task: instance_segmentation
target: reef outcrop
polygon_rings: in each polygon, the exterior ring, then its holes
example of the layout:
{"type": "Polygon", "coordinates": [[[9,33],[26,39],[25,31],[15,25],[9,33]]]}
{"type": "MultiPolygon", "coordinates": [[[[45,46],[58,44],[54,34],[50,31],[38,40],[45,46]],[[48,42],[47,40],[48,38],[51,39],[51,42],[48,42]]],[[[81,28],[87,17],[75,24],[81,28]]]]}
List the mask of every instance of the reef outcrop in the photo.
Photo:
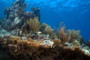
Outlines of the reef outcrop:
{"type": "Polygon", "coordinates": [[[39,41],[31,39],[30,39],[27,37],[28,40],[22,40],[22,37],[18,37],[8,36],[4,36],[4,38],[0,37],[0,47],[1,45],[0,49],[2,46],[2,50],[6,51],[8,51],[4,53],[10,54],[8,56],[10,57],[8,58],[13,57],[10,59],[20,60],[73,60],[71,59],[76,60],[89,60],[90,59],[90,55],[81,50],[78,46],[75,46],[71,47],[67,45],[61,45],[60,42],[60,40],[51,40],[53,41],[47,40],[37,40],[39,41]],[[59,44],[57,44],[58,42],[59,44]]]}
{"type": "Polygon", "coordinates": [[[26,7],[25,0],[16,0],[12,5],[11,7],[5,9],[4,13],[5,15],[4,21],[5,19],[5,21],[2,25],[3,28],[9,31],[12,30],[19,28],[23,25],[26,20],[31,18],[38,17],[40,20],[40,9],[38,8],[34,8],[30,9],[34,12],[24,11],[24,10],[27,6],[26,7]]]}

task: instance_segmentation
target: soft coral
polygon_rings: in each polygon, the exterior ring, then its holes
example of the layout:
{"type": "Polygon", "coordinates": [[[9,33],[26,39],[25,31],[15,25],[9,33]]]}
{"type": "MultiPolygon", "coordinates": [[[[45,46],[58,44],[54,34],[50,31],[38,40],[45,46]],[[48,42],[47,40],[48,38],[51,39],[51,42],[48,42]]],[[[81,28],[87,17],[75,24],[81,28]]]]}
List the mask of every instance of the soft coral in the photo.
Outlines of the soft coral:
{"type": "Polygon", "coordinates": [[[63,27],[62,26],[60,30],[55,28],[55,31],[57,36],[61,41],[62,45],[63,44],[66,42],[70,41],[71,37],[67,35],[69,34],[65,33],[65,24],[63,27]]]}

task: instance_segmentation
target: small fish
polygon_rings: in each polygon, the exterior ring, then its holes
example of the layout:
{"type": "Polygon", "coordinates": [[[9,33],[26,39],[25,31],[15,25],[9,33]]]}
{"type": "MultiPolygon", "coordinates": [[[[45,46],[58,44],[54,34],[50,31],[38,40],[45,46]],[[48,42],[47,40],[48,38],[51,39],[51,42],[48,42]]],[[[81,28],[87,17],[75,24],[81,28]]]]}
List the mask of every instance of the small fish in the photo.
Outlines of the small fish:
{"type": "Polygon", "coordinates": [[[43,32],[38,32],[36,33],[41,34],[43,32]]]}

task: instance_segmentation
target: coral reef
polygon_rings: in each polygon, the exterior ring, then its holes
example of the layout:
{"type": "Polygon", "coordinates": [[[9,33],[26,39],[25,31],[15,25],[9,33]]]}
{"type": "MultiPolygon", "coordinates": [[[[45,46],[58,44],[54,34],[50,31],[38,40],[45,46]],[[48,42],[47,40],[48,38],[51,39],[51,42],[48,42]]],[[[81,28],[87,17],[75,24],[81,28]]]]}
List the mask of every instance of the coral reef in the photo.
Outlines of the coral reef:
{"type": "Polygon", "coordinates": [[[66,25],[62,26],[63,23],[64,22],[60,23],[60,29],[56,29],[55,27],[55,32],[52,31],[54,30],[50,28],[52,27],[44,23],[41,24],[40,21],[40,9],[36,7],[37,8],[31,8],[31,9],[33,12],[24,11],[24,10],[26,7],[25,2],[24,4],[25,0],[16,0],[12,5],[10,8],[6,8],[4,12],[6,16],[5,16],[4,20],[6,21],[4,23],[0,22],[1,23],[3,24],[0,24],[2,28],[0,30],[0,60],[7,60],[5,59],[14,60],[90,60],[90,39],[88,40],[87,45],[85,43],[83,39],[79,33],[81,32],[78,29],[77,31],[73,30],[65,30],[65,26],[66,25]]]}
{"type": "Polygon", "coordinates": [[[5,23],[6,25],[2,27],[8,30],[13,29],[15,29],[18,25],[19,24],[23,23],[21,22],[24,21],[24,17],[22,16],[24,13],[24,9],[26,6],[24,2],[26,1],[24,0],[20,1],[22,0],[16,0],[12,5],[10,8],[6,8],[4,12],[6,16],[4,19],[6,22],[5,23]]]}
{"type": "MultiPolygon", "coordinates": [[[[52,40],[54,41],[46,40],[41,41],[43,40],[36,41],[38,40],[23,40],[19,37],[9,37],[8,36],[9,40],[1,41],[1,38],[0,41],[1,46],[3,46],[3,49],[7,50],[9,54],[9,56],[17,60],[46,60],[44,59],[49,60],[49,59],[54,60],[68,60],[66,59],[71,60],[73,60],[71,59],[76,60],[80,59],[83,60],[81,59],[88,60],[90,59],[90,55],[83,52],[80,48],[75,46],[76,47],[71,47],[63,46],[60,44],[60,40],[52,40]],[[3,41],[4,44],[2,44],[3,41]],[[5,42],[7,43],[4,43],[5,42]]],[[[5,39],[7,37],[6,35],[5,39]]]]}
{"type": "Polygon", "coordinates": [[[34,13],[26,11],[23,10],[26,8],[25,0],[16,0],[12,5],[10,8],[6,8],[4,12],[4,13],[6,17],[4,19],[5,21],[2,26],[3,28],[9,31],[12,30],[14,30],[21,27],[27,19],[33,18],[36,17],[40,18],[40,12],[39,8],[35,8],[31,9],[35,12],[34,13]]]}

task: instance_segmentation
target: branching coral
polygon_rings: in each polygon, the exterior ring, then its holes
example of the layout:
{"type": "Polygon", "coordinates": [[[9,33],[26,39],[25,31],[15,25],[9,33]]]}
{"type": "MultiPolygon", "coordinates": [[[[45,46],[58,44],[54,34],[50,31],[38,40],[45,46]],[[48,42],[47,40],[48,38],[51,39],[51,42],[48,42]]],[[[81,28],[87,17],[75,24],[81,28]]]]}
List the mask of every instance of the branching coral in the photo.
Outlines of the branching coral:
{"type": "Polygon", "coordinates": [[[37,32],[40,28],[40,23],[37,17],[32,18],[34,19],[30,18],[30,20],[27,20],[27,24],[29,25],[31,31],[33,32],[37,32]]]}
{"type": "MultiPolygon", "coordinates": [[[[55,31],[57,36],[61,41],[62,45],[63,44],[66,42],[70,41],[71,37],[66,33],[65,32],[65,25],[62,27],[61,27],[60,31],[58,31],[60,30],[55,28],[55,31]]],[[[59,25],[61,26],[61,24],[59,25]]]]}
{"type": "Polygon", "coordinates": [[[51,33],[51,36],[49,36],[53,39],[57,38],[57,35],[55,33],[51,33]]]}
{"type": "Polygon", "coordinates": [[[72,37],[71,38],[70,42],[74,42],[73,41],[78,39],[81,38],[80,31],[80,30],[75,31],[74,29],[73,30],[69,30],[68,29],[67,34],[72,37]]]}
{"type": "Polygon", "coordinates": [[[45,29],[47,25],[46,23],[41,23],[41,26],[39,30],[42,32],[44,32],[45,29]]]}
{"type": "Polygon", "coordinates": [[[40,29],[41,32],[47,34],[51,35],[53,30],[53,29],[50,28],[52,27],[44,23],[42,23],[40,29]]]}
{"type": "Polygon", "coordinates": [[[45,30],[44,30],[47,34],[51,35],[51,34],[53,30],[53,28],[52,30],[50,26],[46,26],[45,30]]]}

